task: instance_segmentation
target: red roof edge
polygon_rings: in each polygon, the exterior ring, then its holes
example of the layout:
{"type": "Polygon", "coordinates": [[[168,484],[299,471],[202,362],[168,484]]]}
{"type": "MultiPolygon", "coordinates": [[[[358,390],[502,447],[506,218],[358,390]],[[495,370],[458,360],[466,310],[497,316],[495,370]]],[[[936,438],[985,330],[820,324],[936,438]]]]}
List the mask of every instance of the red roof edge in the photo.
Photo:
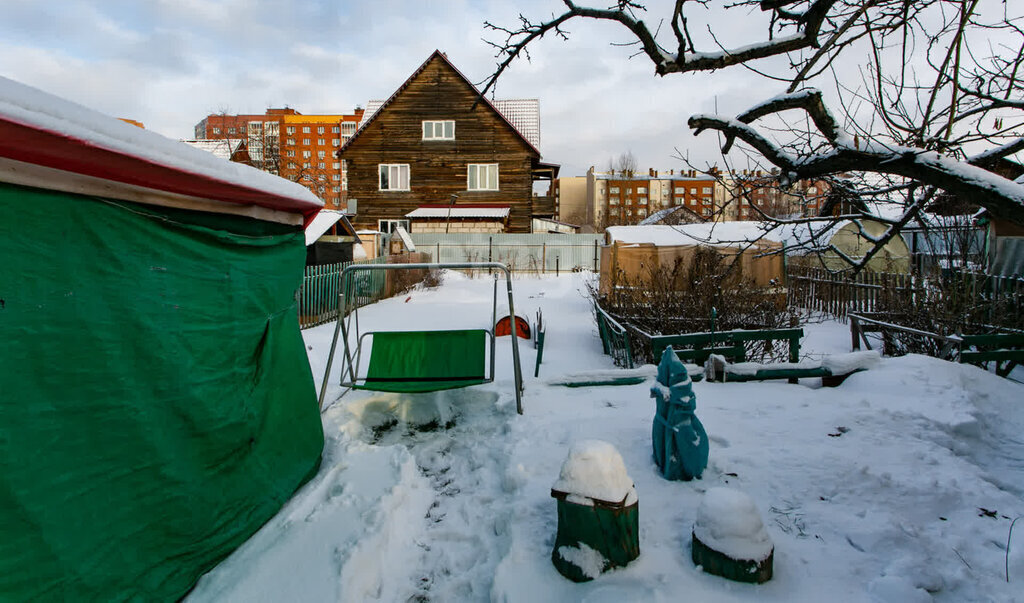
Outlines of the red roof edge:
{"type": "Polygon", "coordinates": [[[198,174],[119,151],[101,147],[92,142],[16,121],[0,116],[0,157],[105,180],[198,198],[239,205],[252,205],[285,212],[302,214],[307,225],[322,207],[308,201],[217,179],[208,175],[198,174]]]}

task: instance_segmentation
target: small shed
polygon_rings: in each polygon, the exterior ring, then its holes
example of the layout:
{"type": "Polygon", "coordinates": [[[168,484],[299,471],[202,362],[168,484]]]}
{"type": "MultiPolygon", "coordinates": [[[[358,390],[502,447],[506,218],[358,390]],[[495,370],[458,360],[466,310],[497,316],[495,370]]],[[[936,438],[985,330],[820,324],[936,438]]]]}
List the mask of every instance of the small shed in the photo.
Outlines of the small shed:
{"type": "Polygon", "coordinates": [[[0,594],[14,600],[179,600],[197,579],[252,535],[319,469],[323,438],[316,392],[297,318],[297,297],[305,261],[304,228],[323,204],[302,186],[216,156],[0,77],[0,341],[0,514],[5,520],[0,546],[0,594]]]}
{"type": "Polygon", "coordinates": [[[989,272],[994,275],[1009,277],[1024,277],[1024,226],[1012,221],[993,216],[989,212],[985,211],[980,214],[978,222],[986,227],[986,237],[987,265],[989,272]]]}
{"type": "Polygon", "coordinates": [[[305,229],[305,242],[307,249],[307,265],[319,265],[349,262],[355,259],[356,254],[355,249],[361,242],[357,234],[344,213],[337,210],[322,209],[305,229]]]}
{"type": "Polygon", "coordinates": [[[759,287],[773,287],[783,282],[784,270],[781,242],[758,237],[754,222],[735,222],[731,223],[705,223],[674,226],[660,225],[609,227],[606,231],[606,245],[602,248],[600,281],[602,292],[608,292],[613,283],[620,279],[645,279],[663,269],[671,270],[681,262],[683,270],[677,275],[679,290],[689,287],[684,277],[700,256],[712,252],[727,264],[737,262],[730,275],[730,281],[736,284],[747,282],[759,287]]]}
{"type": "MultiPolygon", "coordinates": [[[[849,268],[850,264],[841,257],[840,253],[855,261],[860,261],[874,244],[861,233],[861,229],[871,238],[881,237],[888,227],[884,223],[866,219],[857,221],[845,220],[833,223],[803,223],[781,228],[767,235],[785,243],[787,250],[787,260],[797,265],[812,267],[823,267],[836,272],[849,268]]],[[[902,237],[896,236],[891,239],[868,261],[865,270],[870,272],[889,273],[909,273],[912,265],[910,249],[902,237]]]]}

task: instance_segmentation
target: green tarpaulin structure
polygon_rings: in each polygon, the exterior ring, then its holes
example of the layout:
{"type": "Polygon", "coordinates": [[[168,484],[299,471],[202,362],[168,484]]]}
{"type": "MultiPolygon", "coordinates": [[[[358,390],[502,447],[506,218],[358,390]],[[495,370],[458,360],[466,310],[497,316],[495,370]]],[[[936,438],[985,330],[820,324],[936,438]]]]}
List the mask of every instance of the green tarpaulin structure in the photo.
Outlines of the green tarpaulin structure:
{"type": "Polygon", "coordinates": [[[324,441],[313,380],[298,326],[296,300],[305,262],[304,227],[321,203],[301,186],[223,160],[0,77],[0,583],[0,601],[85,600],[180,600],[199,578],[259,529],[318,468],[324,441]]]}
{"type": "Polygon", "coordinates": [[[18,600],[63,599],[174,599],[184,594],[198,577],[257,530],[317,468],[323,443],[314,386],[298,326],[295,296],[306,254],[301,229],[247,219],[165,209],[0,184],[0,299],[0,384],[0,518],[0,598],[18,600]]]}

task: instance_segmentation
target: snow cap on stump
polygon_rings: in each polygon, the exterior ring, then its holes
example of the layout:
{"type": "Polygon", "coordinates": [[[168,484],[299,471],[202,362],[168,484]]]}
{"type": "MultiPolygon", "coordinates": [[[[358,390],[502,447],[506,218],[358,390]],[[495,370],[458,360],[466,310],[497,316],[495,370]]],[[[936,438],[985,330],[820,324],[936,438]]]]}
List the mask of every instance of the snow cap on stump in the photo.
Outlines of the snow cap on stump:
{"type": "Polygon", "coordinates": [[[744,582],[764,582],[771,578],[774,547],[753,499],[744,492],[728,488],[716,487],[707,490],[698,509],[696,521],[693,530],[693,561],[709,573],[744,582]]]}
{"type": "Polygon", "coordinates": [[[623,459],[614,446],[601,440],[582,440],[574,444],[562,466],[560,475],[551,488],[556,491],[567,493],[566,500],[575,504],[592,505],[592,499],[629,505],[638,501],[633,482],[628,475],[623,459]]]}

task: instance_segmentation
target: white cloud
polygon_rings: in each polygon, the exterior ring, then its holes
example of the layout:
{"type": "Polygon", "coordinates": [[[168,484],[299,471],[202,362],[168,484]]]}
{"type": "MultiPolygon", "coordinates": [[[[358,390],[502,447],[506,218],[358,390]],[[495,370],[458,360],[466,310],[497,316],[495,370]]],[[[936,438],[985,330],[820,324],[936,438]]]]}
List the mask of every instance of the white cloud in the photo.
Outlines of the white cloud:
{"type": "MultiPolygon", "coordinates": [[[[109,0],[99,4],[76,0],[56,0],[44,3],[14,3],[0,21],[0,74],[110,114],[144,121],[147,127],[171,137],[191,137],[194,124],[211,112],[261,113],[269,106],[291,106],[305,113],[347,113],[370,100],[387,98],[435,49],[441,49],[474,84],[483,80],[494,70],[494,50],[480,38],[498,39],[482,27],[485,20],[513,26],[520,12],[540,18],[562,9],[559,0],[531,0],[512,3],[502,0],[380,0],[376,2],[257,0],[109,0]]],[[[647,58],[628,58],[636,49],[610,46],[608,42],[627,40],[621,29],[609,23],[579,22],[570,24],[571,38],[567,43],[551,35],[531,48],[532,61],[518,61],[497,86],[498,98],[540,98],[544,160],[563,164],[563,175],[581,174],[589,165],[605,165],[609,157],[631,149],[642,167],[681,167],[672,158],[677,147],[696,157],[714,158],[716,141],[710,136],[694,139],[685,123],[691,113],[712,111],[717,96],[721,112],[742,110],[740,104],[778,93],[743,71],[657,78],[647,58]]],[[[728,35],[742,38],[751,25],[740,21],[728,35]]],[[[654,0],[651,16],[659,14],[667,0],[654,0]]]]}

